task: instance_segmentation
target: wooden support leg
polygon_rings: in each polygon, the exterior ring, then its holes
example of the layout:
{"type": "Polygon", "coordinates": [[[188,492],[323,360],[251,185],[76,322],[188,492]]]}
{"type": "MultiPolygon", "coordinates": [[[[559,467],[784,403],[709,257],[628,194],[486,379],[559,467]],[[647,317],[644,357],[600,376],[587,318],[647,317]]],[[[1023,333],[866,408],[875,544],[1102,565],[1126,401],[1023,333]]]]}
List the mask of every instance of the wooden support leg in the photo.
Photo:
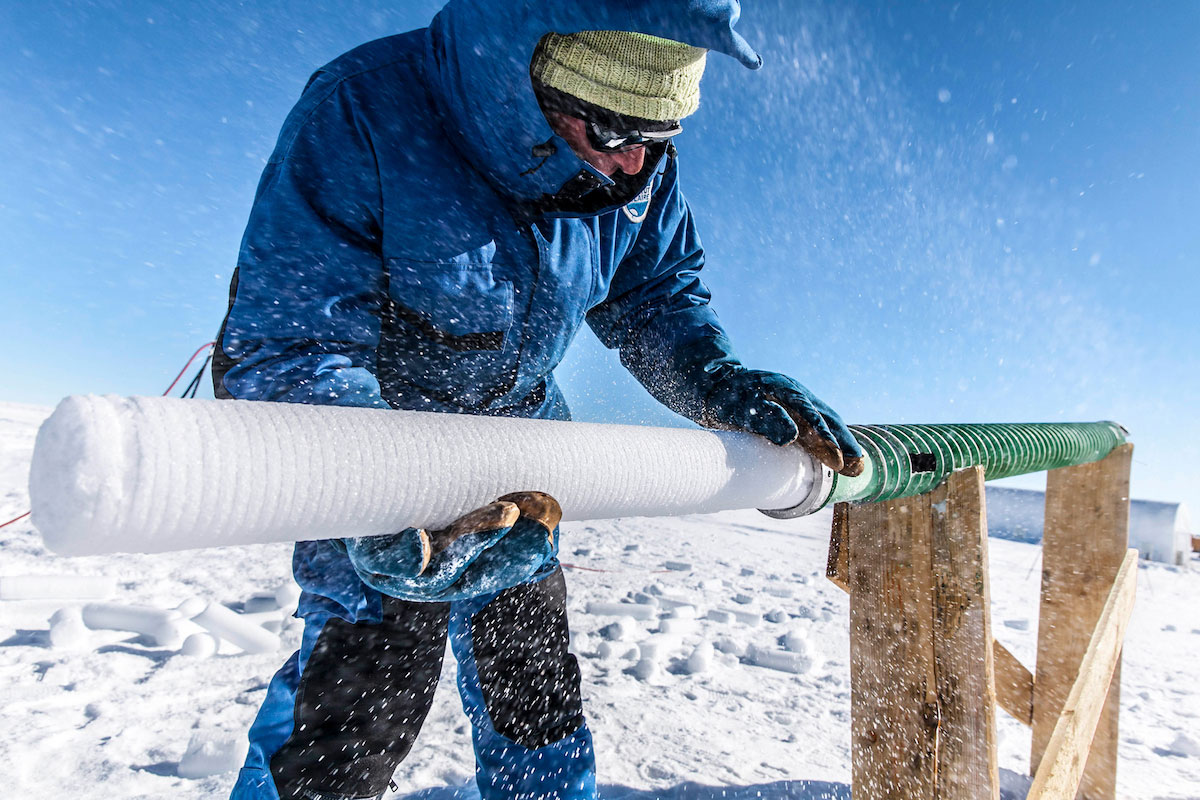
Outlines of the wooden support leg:
{"type": "Polygon", "coordinates": [[[953,473],[942,486],[932,492],[933,524],[933,574],[936,580],[934,634],[941,726],[937,796],[946,800],[1000,798],[995,732],[996,697],[988,572],[987,528],[984,495],[984,468],[977,467],[953,473]]]}
{"type": "MultiPolygon", "coordinates": [[[[1128,542],[1129,480],[1132,446],[1126,443],[1098,462],[1048,472],[1043,547],[1043,565],[1036,672],[1034,691],[1031,772],[1036,773],[1062,709],[1078,674],[1078,669],[1124,557],[1128,542]]],[[[1119,663],[1112,678],[1105,707],[1094,737],[1078,798],[1089,800],[1114,800],[1115,792],[1120,672],[1119,663]]]]}
{"type": "Polygon", "coordinates": [[[943,486],[926,495],[865,506],[848,506],[837,517],[843,534],[845,573],[850,588],[853,790],[856,798],[911,798],[956,800],[998,798],[995,740],[995,690],[992,663],[982,469],[976,467],[953,474],[943,486]]]}
{"type": "Polygon", "coordinates": [[[834,509],[830,542],[827,561],[827,578],[844,591],[850,592],[849,577],[849,540],[848,536],[849,512],[849,503],[836,503],[834,509]]]}
{"type": "MultiPolygon", "coordinates": [[[[1011,654],[1000,641],[992,640],[997,704],[1026,726],[1033,726],[1033,674],[1011,654]]],[[[848,517],[850,505],[846,503],[839,503],[834,506],[832,527],[827,564],[827,577],[843,591],[850,592],[849,571],[848,517]]]]}

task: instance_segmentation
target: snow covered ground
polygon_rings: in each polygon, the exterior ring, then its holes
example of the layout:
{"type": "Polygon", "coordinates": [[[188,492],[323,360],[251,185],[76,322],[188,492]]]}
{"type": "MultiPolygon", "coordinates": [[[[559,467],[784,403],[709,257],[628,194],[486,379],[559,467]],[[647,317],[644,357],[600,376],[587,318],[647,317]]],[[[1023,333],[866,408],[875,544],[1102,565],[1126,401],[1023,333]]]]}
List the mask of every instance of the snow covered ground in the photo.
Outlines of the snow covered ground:
{"type": "MultiPolygon", "coordinates": [[[[740,798],[850,798],[847,598],[823,577],[829,515],[783,522],[749,511],[677,518],[564,525],[563,560],[568,563],[573,646],[583,670],[586,709],[595,739],[605,798],[696,800],[740,798]]],[[[299,627],[271,597],[290,581],[287,546],[257,546],[151,556],[59,557],[47,553],[27,519],[0,530],[0,578],[25,575],[98,575],[114,581],[108,602],[172,609],[192,598],[223,603],[281,633],[280,652],[251,656],[224,642],[216,656],[186,655],[143,634],[82,628],[72,611],[86,601],[0,599],[0,756],[5,796],[27,798],[207,798],[224,796],[233,777],[221,768],[236,762],[267,681],[299,639],[299,627]]],[[[1139,574],[1139,596],[1125,648],[1119,795],[1130,798],[1200,798],[1200,564],[1184,567],[1144,564],[1139,574]]],[[[453,800],[472,798],[469,732],[453,686],[454,659],[448,658],[437,700],[416,748],[394,777],[401,797],[453,800]]],[[[1040,550],[1030,544],[991,540],[994,634],[1028,665],[1034,658],[1040,550]]],[[[26,477],[36,429],[50,409],[0,403],[0,523],[27,510],[26,477]]],[[[1006,796],[1021,797],[1027,784],[1029,730],[1000,713],[1000,757],[1006,796]]],[[[187,621],[179,626],[184,637],[202,629],[187,621]]]]}

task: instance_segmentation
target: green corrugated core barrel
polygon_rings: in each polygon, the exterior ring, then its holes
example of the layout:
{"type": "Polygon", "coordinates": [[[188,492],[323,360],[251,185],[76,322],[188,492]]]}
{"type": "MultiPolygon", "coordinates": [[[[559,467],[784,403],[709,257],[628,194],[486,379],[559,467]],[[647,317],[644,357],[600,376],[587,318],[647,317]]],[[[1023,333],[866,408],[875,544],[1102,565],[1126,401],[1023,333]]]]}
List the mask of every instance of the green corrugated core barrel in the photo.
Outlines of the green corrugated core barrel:
{"type": "Polygon", "coordinates": [[[846,501],[874,502],[919,495],[933,489],[955,470],[977,465],[985,467],[988,480],[1098,461],[1126,440],[1127,431],[1115,422],[1086,423],[949,424],[935,425],[877,425],[849,426],[866,453],[866,467],[861,475],[853,478],[837,475],[827,504],[846,501]]]}

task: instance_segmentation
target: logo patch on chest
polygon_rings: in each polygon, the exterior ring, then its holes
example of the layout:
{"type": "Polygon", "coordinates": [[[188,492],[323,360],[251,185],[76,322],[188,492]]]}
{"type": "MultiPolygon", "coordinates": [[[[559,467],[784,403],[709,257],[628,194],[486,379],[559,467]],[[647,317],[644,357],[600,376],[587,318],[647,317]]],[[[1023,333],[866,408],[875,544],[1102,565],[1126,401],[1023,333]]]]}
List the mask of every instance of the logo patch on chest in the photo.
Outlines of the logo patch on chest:
{"type": "Polygon", "coordinates": [[[648,212],[651,202],[653,187],[653,182],[651,182],[629,203],[623,207],[623,211],[629,220],[635,223],[639,223],[644,220],[648,212]]]}

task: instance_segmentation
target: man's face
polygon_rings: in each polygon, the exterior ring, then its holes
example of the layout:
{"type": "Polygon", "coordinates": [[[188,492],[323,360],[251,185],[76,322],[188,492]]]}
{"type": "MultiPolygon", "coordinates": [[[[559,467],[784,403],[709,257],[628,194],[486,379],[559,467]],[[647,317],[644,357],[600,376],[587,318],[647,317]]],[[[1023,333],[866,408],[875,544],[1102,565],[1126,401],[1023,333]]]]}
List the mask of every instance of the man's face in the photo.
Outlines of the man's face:
{"type": "Polygon", "coordinates": [[[624,151],[598,151],[592,147],[586,132],[586,124],[582,119],[557,112],[547,112],[546,117],[553,131],[568,143],[576,155],[607,176],[615,175],[618,171],[630,175],[636,175],[643,169],[645,156],[645,145],[636,145],[624,151]]]}

